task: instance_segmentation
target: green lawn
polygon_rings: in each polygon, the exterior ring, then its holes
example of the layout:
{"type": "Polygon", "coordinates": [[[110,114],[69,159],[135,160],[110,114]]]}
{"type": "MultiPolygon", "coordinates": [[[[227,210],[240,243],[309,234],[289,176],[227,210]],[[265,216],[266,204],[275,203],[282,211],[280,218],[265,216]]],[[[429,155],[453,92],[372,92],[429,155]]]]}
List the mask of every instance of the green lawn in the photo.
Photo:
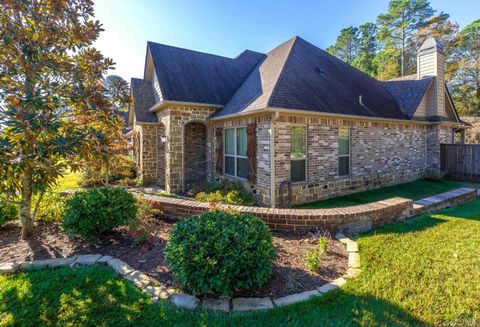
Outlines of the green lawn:
{"type": "Polygon", "coordinates": [[[64,176],[58,179],[58,190],[60,191],[78,189],[79,187],[78,183],[81,177],[81,173],[79,172],[73,172],[67,171],[64,176]]]}
{"type": "Polygon", "coordinates": [[[33,326],[44,325],[175,326],[191,325],[204,326],[368,326],[442,325],[479,326],[480,319],[480,199],[465,205],[449,209],[437,214],[421,216],[403,223],[394,224],[358,237],[364,271],[358,279],[349,282],[342,289],[307,302],[269,311],[240,314],[211,313],[203,310],[188,311],[171,307],[163,301],[155,305],[127,282],[116,279],[111,271],[105,268],[64,269],[0,277],[0,326],[21,325],[33,326]]]}
{"type": "Polygon", "coordinates": [[[454,181],[443,180],[437,181],[427,180],[425,179],[396,185],[348,195],[325,200],[318,201],[306,204],[296,206],[296,208],[324,208],[343,207],[364,204],[378,201],[393,197],[401,197],[416,200],[426,197],[445,192],[458,188],[472,185],[472,184],[454,181]]]}

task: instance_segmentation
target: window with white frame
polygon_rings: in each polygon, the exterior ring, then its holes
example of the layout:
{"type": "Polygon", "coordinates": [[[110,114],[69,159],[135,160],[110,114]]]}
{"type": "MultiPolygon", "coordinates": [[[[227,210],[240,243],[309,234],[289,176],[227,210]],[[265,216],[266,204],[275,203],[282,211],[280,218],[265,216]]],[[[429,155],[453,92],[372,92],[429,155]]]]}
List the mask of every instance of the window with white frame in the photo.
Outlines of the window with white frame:
{"type": "Polygon", "coordinates": [[[301,182],[306,180],[306,143],[307,139],[306,134],[306,126],[300,126],[291,126],[290,130],[291,134],[291,150],[290,154],[291,166],[291,182],[301,182]]]}
{"type": "Polygon", "coordinates": [[[345,176],[350,174],[350,132],[349,128],[339,128],[338,143],[338,155],[339,161],[338,166],[339,176],[345,176]]]}
{"type": "Polygon", "coordinates": [[[225,137],[224,166],[224,170],[225,174],[245,179],[247,176],[248,163],[247,158],[247,132],[245,127],[239,127],[237,128],[229,128],[225,129],[225,137]]]}

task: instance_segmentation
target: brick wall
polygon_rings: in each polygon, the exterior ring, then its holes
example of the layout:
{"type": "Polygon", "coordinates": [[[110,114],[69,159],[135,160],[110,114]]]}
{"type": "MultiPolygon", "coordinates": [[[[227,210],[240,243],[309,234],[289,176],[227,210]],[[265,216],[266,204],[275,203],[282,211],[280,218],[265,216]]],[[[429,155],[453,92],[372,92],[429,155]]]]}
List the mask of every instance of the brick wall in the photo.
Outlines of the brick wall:
{"type": "Polygon", "coordinates": [[[294,124],[307,125],[307,181],[292,184],[292,204],[298,204],[380,187],[422,178],[428,163],[427,156],[427,125],[384,123],[354,120],[295,116],[282,115],[274,124],[275,132],[275,162],[276,204],[280,204],[280,182],[290,180],[290,127],[294,124]],[[350,131],[350,176],[338,176],[338,132],[340,127],[348,127],[350,131]]]}
{"type": "MultiPolygon", "coordinates": [[[[339,208],[323,209],[281,209],[241,206],[233,206],[219,205],[217,209],[227,209],[242,213],[252,214],[264,220],[272,230],[281,231],[307,231],[317,228],[333,232],[342,231],[348,233],[362,232],[390,223],[403,220],[425,212],[435,210],[469,202],[477,197],[476,190],[472,189],[451,196],[431,206],[420,207],[411,200],[397,197],[362,205],[339,208]]],[[[210,204],[175,198],[147,195],[146,198],[151,201],[152,206],[161,210],[166,217],[174,219],[187,217],[211,210],[210,204]]]]}
{"type": "MultiPolygon", "coordinates": [[[[217,160],[215,150],[217,141],[215,138],[215,129],[218,127],[226,128],[233,127],[245,127],[251,123],[256,123],[256,134],[257,152],[256,156],[257,160],[256,165],[256,185],[254,185],[261,203],[269,206],[271,197],[270,185],[271,181],[270,144],[270,133],[271,119],[270,115],[261,116],[244,118],[236,118],[231,120],[219,121],[214,121],[209,127],[209,133],[212,137],[213,141],[210,145],[212,150],[209,153],[210,161],[212,164],[209,169],[211,173],[211,177],[224,177],[222,176],[216,176],[214,164],[217,160]]],[[[249,188],[248,184],[246,180],[234,179],[243,183],[249,188]]]]}

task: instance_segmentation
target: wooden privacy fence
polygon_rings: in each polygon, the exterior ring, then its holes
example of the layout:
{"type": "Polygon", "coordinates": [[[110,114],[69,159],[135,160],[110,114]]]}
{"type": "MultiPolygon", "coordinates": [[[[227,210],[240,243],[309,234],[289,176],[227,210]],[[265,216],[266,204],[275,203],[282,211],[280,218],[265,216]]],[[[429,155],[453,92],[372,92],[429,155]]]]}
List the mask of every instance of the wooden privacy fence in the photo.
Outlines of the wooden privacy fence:
{"type": "Polygon", "coordinates": [[[480,144],[441,144],[441,170],[445,173],[447,178],[457,180],[480,182],[480,144]]]}

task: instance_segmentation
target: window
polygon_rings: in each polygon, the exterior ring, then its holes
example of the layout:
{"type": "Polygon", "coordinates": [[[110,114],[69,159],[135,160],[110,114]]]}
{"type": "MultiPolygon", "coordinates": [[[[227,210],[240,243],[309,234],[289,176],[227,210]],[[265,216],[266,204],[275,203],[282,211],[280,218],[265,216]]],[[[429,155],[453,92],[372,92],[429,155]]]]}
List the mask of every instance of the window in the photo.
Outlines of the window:
{"type": "Polygon", "coordinates": [[[245,126],[240,128],[233,128],[225,129],[225,141],[224,170],[225,174],[241,178],[247,178],[247,171],[248,165],[247,156],[247,135],[245,126]]]}
{"type": "Polygon", "coordinates": [[[347,128],[340,128],[339,131],[338,142],[339,166],[339,176],[344,176],[350,174],[350,130],[347,128]]]}
{"type": "Polygon", "coordinates": [[[306,180],[306,126],[293,126],[290,128],[291,136],[291,151],[290,155],[291,161],[291,182],[300,182],[306,180]]]}

